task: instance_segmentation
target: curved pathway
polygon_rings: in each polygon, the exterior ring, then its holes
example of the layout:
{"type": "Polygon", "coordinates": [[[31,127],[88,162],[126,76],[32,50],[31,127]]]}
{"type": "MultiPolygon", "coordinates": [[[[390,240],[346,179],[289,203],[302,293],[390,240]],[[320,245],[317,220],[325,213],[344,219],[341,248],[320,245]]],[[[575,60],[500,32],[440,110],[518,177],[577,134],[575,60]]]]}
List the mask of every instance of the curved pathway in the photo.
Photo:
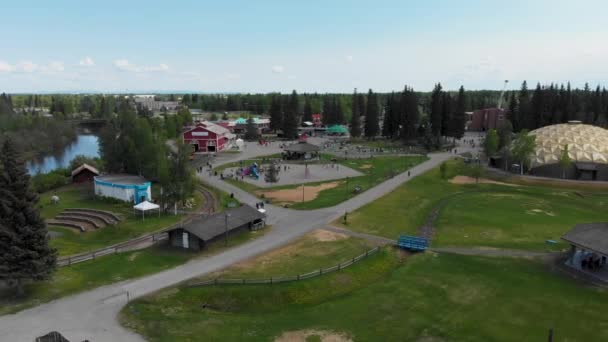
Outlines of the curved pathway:
{"type": "MultiPolygon", "coordinates": [[[[429,160],[410,169],[411,177],[406,172],[398,175],[334,207],[310,211],[298,211],[267,205],[268,223],[274,226],[272,230],[260,238],[206,258],[200,258],[166,271],[137,279],[113,284],[57,300],[11,315],[0,316],[0,334],[2,341],[33,341],[35,337],[54,331],[58,331],[71,341],[89,340],[94,341],[144,341],[140,336],[122,327],[117,320],[117,314],[129,299],[140,297],[191,278],[219,270],[239,261],[251,258],[286,244],[312,230],[325,227],[328,223],[343,215],[345,211],[352,211],[390,192],[408,180],[435,167],[455,155],[448,153],[429,154],[429,160]]],[[[222,190],[233,193],[242,202],[253,205],[260,200],[250,194],[222,181],[218,178],[201,175],[201,179],[222,190]]],[[[264,148],[252,148],[226,161],[234,161],[274,152],[275,147],[264,148]]],[[[466,148],[458,147],[464,152],[466,148]]]]}

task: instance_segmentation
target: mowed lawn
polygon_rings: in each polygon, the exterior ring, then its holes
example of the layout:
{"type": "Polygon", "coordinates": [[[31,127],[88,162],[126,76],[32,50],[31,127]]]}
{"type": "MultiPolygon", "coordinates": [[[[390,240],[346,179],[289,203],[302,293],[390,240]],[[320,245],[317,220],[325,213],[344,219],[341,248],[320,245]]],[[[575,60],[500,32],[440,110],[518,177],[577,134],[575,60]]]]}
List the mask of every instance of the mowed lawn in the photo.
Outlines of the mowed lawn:
{"type": "Polygon", "coordinates": [[[448,181],[453,177],[466,172],[460,161],[450,161],[445,180],[441,177],[438,167],[411,180],[384,197],[349,214],[347,225],[342,224],[341,220],[334,222],[349,229],[396,239],[401,233],[416,235],[419,227],[423,225],[434,208],[443,203],[436,224],[436,233],[432,242],[432,246],[477,246],[537,250],[553,250],[565,247],[559,237],[578,223],[608,221],[608,196],[595,192],[582,194],[574,189],[553,188],[536,186],[514,186],[495,184],[453,184],[448,181]],[[556,245],[546,243],[546,239],[557,241],[556,245]]]}
{"type": "Polygon", "coordinates": [[[608,299],[605,291],[587,287],[549,271],[547,266],[538,262],[520,259],[504,259],[427,253],[410,257],[403,261],[399,253],[386,246],[381,252],[342,271],[299,282],[269,285],[227,285],[192,288],[182,287],[168,289],[130,303],[122,311],[121,320],[125,326],[135,330],[151,341],[192,341],[202,339],[213,341],[271,341],[287,332],[317,331],[307,340],[318,341],[320,332],[332,332],[357,341],[546,341],[549,328],[555,327],[555,341],[600,341],[608,339],[608,319],[604,314],[608,299]]]}
{"type": "Polygon", "coordinates": [[[86,208],[103,210],[113,212],[123,219],[120,223],[84,233],[79,232],[75,229],[52,226],[48,226],[49,231],[61,232],[61,236],[51,239],[51,246],[57,249],[60,255],[69,255],[97,249],[131,239],[153,231],[157,231],[176,223],[185,217],[180,215],[163,214],[159,218],[156,213],[148,216],[144,220],[134,214],[131,204],[117,201],[112,201],[95,198],[92,185],[70,185],[54,191],[45,193],[40,196],[41,216],[46,219],[51,219],[67,208],[86,208]],[[50,197],[55,194],[60,197],[60,203],[55,205],[50,203],[50,197]]]}
{"type": "Polygon", "coordinates": [[[66,296],[116,282],[122,281],[160,272],[177,266],[184,263],[193,258],[206,257],[262,236],[266,233],[267,229],[251,232],[243,232],[230,237],[227,247],[223,241],[209,245],[205,250],[198,253],[170,247],[164,245],[151,247],[141,250],[100,257],[93,260],[58,268],[51,280],[33,283],[26,286],[24,297],[16,298],[11,289],[0,288],[0,315],[15,312],[66,296]]]}
{"type": "Polygon", "coordinates": [[[492,189],[488,192],[472,193],[459,196],[449,201],[442,210],[437,224],[438,228],[434,244],[438,246],[483,246],[535,250],[542,250],[569,247],[559,238],[577,223],[598,222],[608,221],[608,197],[590,194],[583,197],[570,191],[533,187],[509,187],[501,189],[492,189]],[[558,245],[546,244],[547,240],[557,241],[558,245]]]}
{"type": "MultiPolygon", "coordinates": [[[[425,156],[381,156],[372,158],[352,159],[346,159],[327,154],[322,154],[322,160],[318,161],[320,163],[329,163],[331,158],[335,158],[340,165],[346,166],[362,173],[362,176],[352,177],[348,179],[325,181],[306,183],[310,187],[328,183],[339,182],[336,187],[320,191],[315,199],[303,202],[295,202],[289,206],[293,209],[310,210],[329,207],[336,205],[357,195],[354,188],[359,187],[362,192],[374,186],[427,160],[425,156]]],[[[251,193],[258,191],[267,191],[299,188],[302,185],[286,185],[267,188],[262,188],[246,182],[229,179],[225,180],[231,184],[251,193]]],[[[250,165],[254,160],[243,162],[243,165],[250,165]]],[[[260,163],[262,159],[255,159],[256,162],[260,163]]],[[[275,155],[265,157],[268,158],[275,157],[275,155]]],[[[229,166],[239,166],[234,163],[229,166]]],[[[226,168],[223,165],[221,169],[226,168]]]]}

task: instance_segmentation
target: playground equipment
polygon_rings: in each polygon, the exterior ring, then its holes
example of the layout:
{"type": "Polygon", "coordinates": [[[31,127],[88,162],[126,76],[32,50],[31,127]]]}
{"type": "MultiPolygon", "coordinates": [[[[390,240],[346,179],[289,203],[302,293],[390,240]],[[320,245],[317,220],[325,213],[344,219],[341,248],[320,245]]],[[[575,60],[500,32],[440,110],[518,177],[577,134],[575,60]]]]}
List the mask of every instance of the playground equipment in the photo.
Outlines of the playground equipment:
{"type": "Polygon", "coordinates": [[[259,172],[257,163],[255,163],[248,167],[243,169],[242,175],[245,176],[249,176],[255,178],[256,180],[259,179],[259,172]]]}
{"type": "Polygon", "coordinates": [[[429,246],[428,239],[420,237],[404,235],[400,235],[397,245],[402,248],[413,251],[425,251],[429,246]]]}

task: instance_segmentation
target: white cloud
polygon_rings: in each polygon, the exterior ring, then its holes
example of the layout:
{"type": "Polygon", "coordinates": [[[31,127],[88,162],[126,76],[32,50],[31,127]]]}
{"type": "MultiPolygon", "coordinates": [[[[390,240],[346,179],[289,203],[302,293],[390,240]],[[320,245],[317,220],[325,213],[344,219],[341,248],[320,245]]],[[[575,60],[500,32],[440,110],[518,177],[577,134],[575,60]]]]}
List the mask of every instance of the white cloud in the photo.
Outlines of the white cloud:
{"type": "Polygon", "coordinates": [[[277,73],[282,73],[286,70],[285,69],[283,66],[280,65],[276,65],[272,67],[272,72],[277,73]]]}
{"type": "Polygon", "coordinates": [[[38,69],[38,65],[30,61],[22,61],[18,63],[15,69],[18,71],[27,73],[31,73],[37,70],[38,69]]]}
{"type": "Polygon", "coordinates": [[[61,72],[65,70],[64,62],[54,61],[50,63],[49,63],[47,67],[44,69],[53,72],[61,72]]]}
{"type": "Polygon", "coordinates": [[[88,56],[81,60],[80,60],[79,64],[80,66],[84,66],[88,67],[96,65],[95,64],[95,62],[88,56]]]}
{"type": "Polygon", "coordinates": [[[15,67],[4,61],[1,61],[0,59],[0,73],[9,72],[11,72],[15,70],[15,67]]]}
{"type": "Polygon", "coordinates": [[[119,59],[114,61],[114,66],[120,70],[125,71],[141,73],[144,72],[162,72],[170,70],[167,64],[162,63],[158,65],[154,66],[141,66],[134,64],[130,63],[127,59],[119,59]]]}
{"type": "Polygon", "coordinates": [[[345,59],[347,63],[352,63],[353,61],[353,57],[352,55],[349,55],[345,56],[345,59]]]}

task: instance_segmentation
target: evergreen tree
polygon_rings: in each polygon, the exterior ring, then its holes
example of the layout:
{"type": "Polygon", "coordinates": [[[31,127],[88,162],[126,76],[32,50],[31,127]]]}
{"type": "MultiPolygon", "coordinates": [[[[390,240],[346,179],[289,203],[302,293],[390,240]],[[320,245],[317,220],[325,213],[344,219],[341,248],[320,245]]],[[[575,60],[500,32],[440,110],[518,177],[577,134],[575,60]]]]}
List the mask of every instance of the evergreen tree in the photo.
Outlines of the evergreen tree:
{"type": "Polygon", "coordinates": [[[401,95],[400,105],[402,130],[401,133],[401,139],[405,141],[409,141],[416,138],[419,121],[419,117],[418,96],[414,90],[406,86],[401,95]]]}
{"type": "Polygon", "coordinates": [[[279,180],[279,176],[280,166],[272,162],[265,171],[264,176],[266,182],[271,183],[277,183],[279,180]]]}
{"type": "Polygon", "coordinates": [[[312,114],[313,114],[310,99],[308,95],[305,96],[305,101],[303,113],[303,121],[313,122],[311,121],[313,121],[312,114]]]}
{"type": "Polygon", "coordinates": [[[443,93],[442,88],[440,83],[437,83],[431,95],[430,119],[431,129],[432,133],[436,136],[440,136],[442,131],[441,125],[442,121],[442,114],[443,110],[442,101],[443,93]]]}
{"type": "Polygon", "coordinates": [[[521,87],[518,97],[518,111],[519,121],[521,125],[518,130],[524,129],[524,128],[529,130],[534,128],[534,119],[531,114],[530,105],[530,97],[527,86],[527,82],[524,80],[521,87]]]}
{"type": "Polygon", "coordinates": [[[398,115],[397,113],[399,104],[395,103],[396,99],[393,91],[386,99],[384,106],[384,115],[382,129],[382,136],[389,138],[393,137],[395,133],[394,125],[395,123],[394,117],[398,115]]]}
{"type": "Polygon", "coordinates": [[[56,251],[49,246],[46,225],[39,212],[37,205],[38,197],[30,188],[30,180],[23,163],[19,161],[16,149],[11,139],[5,139],[0,156],[0,280],[14,285],[18,295],[22,295],[24,283],[31,280],[38,281],[48,279],[56,267],[56,251]]]}
{"type": "Polygon", "coordinates": [[[323,96],[323,105],[322,112],[323,110],[322,120],[324,125],[332,125],[337,123],[335,112],[335,103],[332,98],[328,95],[323,96]]]}
{"type": "Polygon", "coordinates": [[[520,129],[521,127],[520,115],[519,115],[517,99],[514,91],[512,91],[509,103],[509,108],[507,114],[507,120],[511,121],[514,130],[516,131],[520,129]]]}
{"type": "Polygon", "coordinates": [[[531,102],[531,111],[529,115],[529,122],[527,127],[530,129],[535,129],[546,125],[546,121],[544,117],[545,106],[544,99],[544,92],[539,82],[533,94],[531,102]]]}
{"type": "Polygon", "coordinates": [[[361,110],[359,106],[360,103],[358,99],[360,99],[355,88],[352,98],[351,105],[352,107],[351,112],[351,116],[350,135],[356,138],[360,137],[361,133],[361,125],[360,116],[361,110]]]}
{"type": "Polygon", "coordinates": [[[336,124],[343,124],[345,123],[345,119],[342,107],[342,103],[340,98],[341,97],[338,96],[334,97],[334,112],[336,124]]]}
{"type": "Polygon", "coordinates": [[[282,106],[281,98],[280,94],[276,95],[276,94],[272,96],[271,103],[269,111],[270,117],[270,128],[275,132],[279,129],[281,129],[283,123],[282,106]]]}
{"type": "Polygon", "coordinates": [[[286,107],[284,120],[282,128],[284,137],[289,139],[293,139],[297,137],[298,121],[298,112],[297,114],[298,106],[298,98],[295,89],[289,97],[288,105],[286,107]]]}
{"type": "Polygon", "coordinates": [[[450,137],[454,136],[450,130],[450,123],[452,119],[452,112],[453,108],[451,95],[447,92],[445,92],[442,97],[441,121],[441,136],[450,137]]]}
{"type": "Polygon", "coordinates": [[[466,96],[465,91],[462,85],[459,90],[455,108],[450,121],[450,136],[459,139],[463,137],[465,132],[466,116],[465,112],[466,110],[466,96]]]}
{"type": "Polygon", "coordinates": [[[257,140],[259,137],[259,133],[258,129],[255,125],[255,123],[253,117],[249,117],[246,126],[245,139],[251,141],[257,140]]]}
{"type": "Polygon", "coordinates": [[[377,95],[373,93],[371,88],[368,93],[367,106],[365,121],[365,137],[373,139],[378,135],[379,131],[379,111],[377,99],[377,95]]]}

